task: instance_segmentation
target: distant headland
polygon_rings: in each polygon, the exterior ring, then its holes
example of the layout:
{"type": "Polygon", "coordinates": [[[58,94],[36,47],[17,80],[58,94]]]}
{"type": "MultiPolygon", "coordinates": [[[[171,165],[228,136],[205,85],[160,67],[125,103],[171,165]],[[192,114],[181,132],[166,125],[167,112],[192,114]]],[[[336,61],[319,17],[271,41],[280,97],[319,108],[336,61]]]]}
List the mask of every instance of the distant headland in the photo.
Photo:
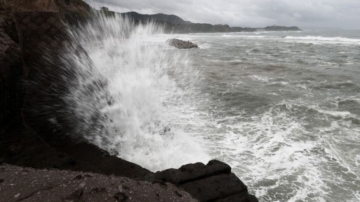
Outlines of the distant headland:
{"type": "MultiPolygon", "coordinates": [[[[154,22],[164,25],[166,32],[181,33],[200,33],[223,32],[245,32],[268,31],[301,31],[300,27],[292,26],[291,27],[272,25],[274,26],[269,26],[262,28],[238,27],[231,27],[225,24],[215,24],[215,25],[207,23],[195,23],[188,21],[186,21],[179,17],[175,15],[159,14],[147,15],[149,14],[142,14],[135,12],[128,12],[126,13],[120,13],[123,17],[127,17],[133,20],[137,23],[141,23],[154,22]]],[[[101,11],[109,15],[115,15],[115,12],[110,11],[108,8],[102,6],[101,11]]]]}

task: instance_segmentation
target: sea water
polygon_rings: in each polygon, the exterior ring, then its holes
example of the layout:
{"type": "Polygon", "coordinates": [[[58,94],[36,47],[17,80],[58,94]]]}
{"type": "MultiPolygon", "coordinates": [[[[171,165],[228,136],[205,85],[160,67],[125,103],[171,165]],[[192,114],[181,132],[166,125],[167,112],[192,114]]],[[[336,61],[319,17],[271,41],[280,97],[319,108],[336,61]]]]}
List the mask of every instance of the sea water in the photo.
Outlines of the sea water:
{"type": "MultiPolygon", "coordinates": [[[[162,28],[153,23],[135,26],[131,21],[119,17],[113,18],[101,18],[96,22],[90,23],[74,34],[74,40],[80,41],[92,60],[96,69],[92,75],[107,82],[104,90],[111,98],[111,104],[96,106],[106,119],[102,119],[91,142],[119,157],[136,163],[153,171],[179,167],[184,164],[198,162],[206,163],[211,159],[218,159],[231,165],[233,171],[261,201],[360,201],[360,31],[325,31],[309,30],[294,32],[214,33],[182,34],[164,34],[162,28]],[[179,50],[167,45],[165,41],[171,37],[198,43],[199,49],[179,50]]],[[[91,114],[92,109],[83,107],[84,99],[79,97],[73,100],[78,103],[74,114],[91,114]]],[[[83,70],[79,71],[80,78],[83,70]]]]}

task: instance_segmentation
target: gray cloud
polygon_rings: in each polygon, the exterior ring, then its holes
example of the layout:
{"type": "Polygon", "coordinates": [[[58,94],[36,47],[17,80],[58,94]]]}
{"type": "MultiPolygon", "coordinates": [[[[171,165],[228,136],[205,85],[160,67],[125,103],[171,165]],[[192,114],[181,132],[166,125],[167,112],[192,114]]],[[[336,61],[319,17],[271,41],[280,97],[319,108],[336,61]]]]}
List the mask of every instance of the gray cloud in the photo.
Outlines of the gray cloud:
{"type": "Polygon", "coordinates": [[[296,25],[302,27],[335,27],[347,29],[360,29],[360,0],[172,0],[174,1],[166,0],[85,0],[96,8],[102,6],[106,6],[116,11],[120,12],[135,11],[141,13],[147,14],[164,13],[177,15],[185,20],[196,22],[218,24],[228,24],[232,26],[240,26],[261,27],[274,24],[279,25],[287,25],[285,26],[296,25]]]}

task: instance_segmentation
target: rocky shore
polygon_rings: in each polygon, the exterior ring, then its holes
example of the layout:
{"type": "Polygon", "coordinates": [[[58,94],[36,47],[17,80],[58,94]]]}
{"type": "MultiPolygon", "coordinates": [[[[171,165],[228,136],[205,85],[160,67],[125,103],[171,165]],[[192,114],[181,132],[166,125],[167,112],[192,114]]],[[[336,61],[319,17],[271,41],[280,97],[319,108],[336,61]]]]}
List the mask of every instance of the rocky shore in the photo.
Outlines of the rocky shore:
{"type": "Polygon", "coordinates": [[[20,201],[33,202],[77,201],[98,202],[106,201],[115,202],[138,202],[159,201],[166,202],[170,201],[175,202],[197,202],[189,193],[169,183],[153,183],[142,181],[138,181],[123,177],[101,175],[92,173],[77,172],[54,170],[39,170],[8,165],[9,164],[0,165],[0,173],[1,201],[12,202],[20,201]]]}
{"type": "MultiPolygon", "coordinates": [[[[59,117],[56,124],[48,120],[54,109],[62,109],[66,107],[58,95],[67,90],[67,84],[63,79],[63,75],[71,75],[72,68],[65,68],[64,61],[59,59],[65,50],[68,53],[80,55],[84,62],[90,62],[80,44],[73,43],[68,36],[67,28],[63,22],[66,17],[66,13],[73,17],[70,10],[83,11],[82,7],[70,1],[50,1],[58,6],[66,9],[65,13],[53,12],[39,12],[33,9],[29,12],[15,12],[11,14],[6,10],[0,11],[0,127],[0,200],[11,201],[160,201],[233,201],[256,202],[256,198],[248,193],[246,185],[231,172],[231,168],[224,163],[214,160],[205,165],[201,163],[186,165],[178,169],[171,169],[154,173],[135,164],[116,157],[80,138],[74,139],[64,133],[78,132],[72,130],[73,118],[67,113],[68,117],[59,117]],[[46,61],[44,57],[44,50],[47,50],[46,61]],[[35,89],[33,83],[37,84],[35,89]]],[[[93,81],[98,87],[105,84],[93,81]]],[[[69,76],[66,81],[72,81],[69,76]]],[[[54,5],[47,6],[52,9],[54,5]]],[[[67,22],[80,22],[76,20],[67,22]]]]}

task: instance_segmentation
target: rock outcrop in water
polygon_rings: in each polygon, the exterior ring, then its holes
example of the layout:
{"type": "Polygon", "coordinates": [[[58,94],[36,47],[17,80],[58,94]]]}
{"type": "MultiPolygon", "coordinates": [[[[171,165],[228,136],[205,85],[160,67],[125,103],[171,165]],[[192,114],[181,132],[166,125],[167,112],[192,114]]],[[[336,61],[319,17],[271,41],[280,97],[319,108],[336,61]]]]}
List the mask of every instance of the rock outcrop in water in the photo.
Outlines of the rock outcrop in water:
{"type": "MultiPolygon", "coordinates": [[[[30,201],[38,201],[40,196],[43,201],[54,199],[54,193],[59,193],[58,197],[73,200],[96,201],[98,197],[108,197],[115,201],[120,201],[124,199],[138,201],[192,201],[191,197],[178,188],[182,188],[200,201],[256,201],[256,199],[248,194],[246,186],[232,173],[230,167],[225,164],[215,161],[211,162],[206,166],[202,164],[187,165],[179,169],[173,169],[157,173],[153,173],[137,165],[118,158],[80,138],[74,138],[67,133],[72,133],[86,136],[90,129],[73,130],[78,120],[71,114],[62,114],[69,110],[59,94],[69,92],[68,85],[73,84],[72,75],[74,69],[64,67],[75,67],[70,60],[64,60],[64,50],[71,54],[77,55],[80,60],[91,67],[91,62],[79,44],[74,43],[68,38],[66,29],[58,13],[25,12],[27,13],[15,13],[15,17],[20,38],[16,34],[16,29],[10,15],[5,13],[0,16],[0,54],[2,60],[0,60],[1,96],[1,112],[0,163],[5,163],[37,169],[57,169],[55,170],[39,170],[27,169],[6,165],[0,167],[0,184],[1,188],[0,197],[9,201],[23,199],[30,201]],[[77,173],[57,170],[66,170],[99,173],[93,174],[77,173]],[[104,175],[124,176],[128,178],[109,177],[104,175]],[[28,186],[27,180],[33,182],[32,186],[28,186]],[[165,182],[173,183],[177,188],[165,182]],[[152,183],[139,182],[147,180],[152,183]],[[36,178],[38,182],[31,180],[36,178]]],[[[87,94],[95,87],[101,88],[107,84],[94,79],[89,86],[87,94]]],[[[98,117],[94,114],[95,125],[98,117]]]]}
{"type": "Polygon", "coordinates": [[[173,46],[179,49],[187,49],[198,48],[198,44],[197,46],[196,44],[189,41],[185,41],[177,39],[170,39],[166,41],[167,44],[171,46],[173,46]]]}

